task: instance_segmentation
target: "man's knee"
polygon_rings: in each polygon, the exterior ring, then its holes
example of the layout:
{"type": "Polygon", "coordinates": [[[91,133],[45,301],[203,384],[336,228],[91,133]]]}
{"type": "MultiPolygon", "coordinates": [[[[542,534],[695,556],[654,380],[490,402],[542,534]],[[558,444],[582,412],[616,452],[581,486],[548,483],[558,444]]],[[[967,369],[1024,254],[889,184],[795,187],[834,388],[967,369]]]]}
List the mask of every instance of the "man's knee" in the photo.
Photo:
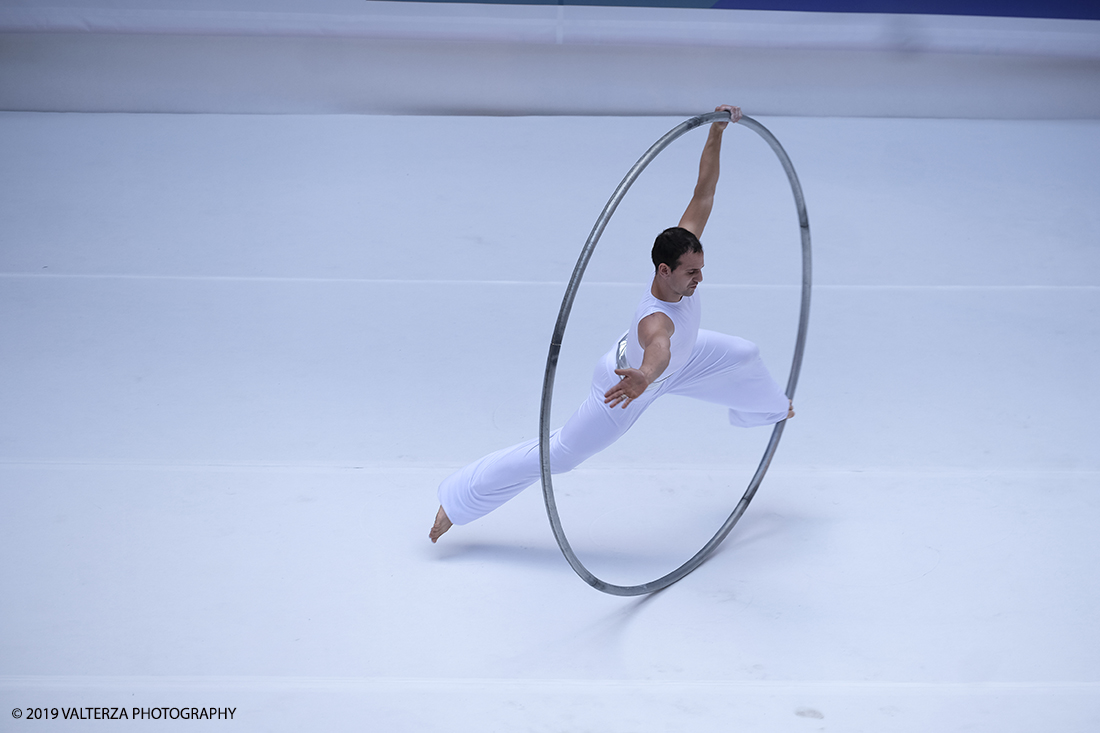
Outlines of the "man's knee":
{"type": "Polygon", "coordinates": [[[719,360],[725,364],[734,365],[751,362],[759,358],[759,348],[755,343],[736,336],[720,335],[714,341],[713,346],[718,352],[719,360]]]}
{"type": "Polygon", "coordinates": [[[555,474],[564,473],[574,470],[596,451],[578,451],[567,447],[557,440],[551,440],[550,462],[551,472],[555,474]]]}
{"type": "Polygon", "coordinates": [[[578,434],[571,433],[563,440],[560,432],[551,436],[550,453],[550,464],[552,473],[556,474],[571,471],[576,468],[589,458],[598,453],[613,443],[618,436],[613,437],[601,432],[589,432],[578,434]]]}
{"type": "Polygon", "coordinates": [[[738,339],[741,343],[738,348],[738,352],[740,355],[740,361],[744,362],[753,361],[759,358],[760,354],[759,348],[755,343],[742,339],[738,339]]]}

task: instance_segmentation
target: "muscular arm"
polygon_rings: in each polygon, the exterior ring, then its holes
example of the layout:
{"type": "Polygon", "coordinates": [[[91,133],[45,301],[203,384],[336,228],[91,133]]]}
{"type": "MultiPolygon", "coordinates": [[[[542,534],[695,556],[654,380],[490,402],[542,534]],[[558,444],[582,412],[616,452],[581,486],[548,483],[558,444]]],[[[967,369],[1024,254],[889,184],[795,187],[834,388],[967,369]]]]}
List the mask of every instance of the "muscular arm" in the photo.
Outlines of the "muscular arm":
{"type": "Polygon", "coordinates": [[[644,351],[643,361],[639,368],[616,369],[615,373],[621,377],[620,381],[605,393],[605,403],[611,407],[620,406],[625,408],[629,402],[641,395],[649,385],[659,378],[668,366],[671,357],[670,342],[675,326],[666,314],[657,312],[645,317],[638,323],[638,340],[644,351]]]}
{"type": "MultiPolygon", "coordinates": [[[[711,126],[705,146],[701,155],[698,180],[691,200],[680,221],[678,226],[692,232],[697,238],[701,238],[713,206],[714,197],[719,176],[719,164],[723,131],[728,123],[724,122],[714,122],[711,126]]],[[[721,104],[715,111],[725,110],[731,112],[731,121],[736,122],[742,117],[740,108],[721,104]]]]}

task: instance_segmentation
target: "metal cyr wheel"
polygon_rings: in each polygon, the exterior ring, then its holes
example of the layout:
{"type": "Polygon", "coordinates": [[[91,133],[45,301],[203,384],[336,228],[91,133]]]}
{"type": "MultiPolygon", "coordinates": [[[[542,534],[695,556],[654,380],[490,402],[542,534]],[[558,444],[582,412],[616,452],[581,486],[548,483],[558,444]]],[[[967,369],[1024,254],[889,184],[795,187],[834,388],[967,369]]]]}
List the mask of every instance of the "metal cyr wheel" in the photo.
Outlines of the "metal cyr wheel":
{"type": "MultiPolygon", "coordinates": [[[[713,537],[694,555],[673,571],[650,582],[629,586],[610,584],[596,577],[581,563],[568,542],[557,511],[549,462],[549,424],[555,375],[562,342],[571,309],[587,266],[603,231],[626,192],[651,161],[670,144],[688,131],[712,122],[731,119],[728,111],[719,111],[690,118],[666,133],[638,160],[615,190],[596,222],[583,248],[567,287],[552,336],[545,373],[541,400],[539,434],[540,468],[544,497],[551,526],[562,553],[579,576],[597,590],[614,595],[631,596],[648,594],[669,586],[695,570],[726,537],[746,510],[765,476],[783,432],[786,420],[776,424],[758,467],[736,507],[713,537]]],[[[801,187],[790,159],[776,138],[762,124],[744,115],[738,122],[761,136],[775,152],[789,179],[796,206],[801,238],[802,259],[801,309],[793,358],[785,393],[793,400],[801,366],[808,323],[811,289],[811,252],[809,223],[801,187]]]]}

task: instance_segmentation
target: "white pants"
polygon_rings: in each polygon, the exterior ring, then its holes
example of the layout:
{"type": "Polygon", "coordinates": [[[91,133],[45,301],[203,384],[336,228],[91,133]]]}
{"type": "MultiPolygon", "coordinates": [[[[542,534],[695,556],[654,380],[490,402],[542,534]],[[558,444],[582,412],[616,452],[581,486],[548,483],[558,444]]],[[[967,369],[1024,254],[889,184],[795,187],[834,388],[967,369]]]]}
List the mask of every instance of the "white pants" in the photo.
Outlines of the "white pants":
{"type": "MultiPolygon", "coordinates": [[[[608,447],[627,431],[654,400],[665,394],[688,396],[728,407],[731,425],[746,427],[774,424],[786,418],[789,404],[788,399],[766,370],[756,345],[744,339],[700,329],[691,358],[684,367],[664,380],[653,384],[625,408],[610,408],[604,401],[604,395],[620,378],[615,374],[616,356],[614,349],[601,358],[595,367],[589,396],[564,425],[550,435],[550,466],[553,474],[568,472],[593,455],[608,447]]],[[[539,440],[534,439],[488,455],[449,476],[438,488],[440,503],[453,523],[462,525],[488,514],[540,479],[539,440]]]]}

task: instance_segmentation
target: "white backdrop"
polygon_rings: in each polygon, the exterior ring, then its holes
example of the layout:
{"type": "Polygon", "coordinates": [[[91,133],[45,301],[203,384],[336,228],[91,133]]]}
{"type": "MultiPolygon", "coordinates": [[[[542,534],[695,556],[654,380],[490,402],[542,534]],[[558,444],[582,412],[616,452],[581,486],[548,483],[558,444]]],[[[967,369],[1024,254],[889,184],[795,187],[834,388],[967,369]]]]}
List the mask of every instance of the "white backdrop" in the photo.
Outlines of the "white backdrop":
{"type": "Polygon", "coordinates": [[[688,115],[713,104],[714,98],[735,98],[758,115],[950,117],[1026,119],[1094,118],[1100,114],[1100,21],[641,8],[317,0],[189,2],[182,0],[7,0],[0,4],[0,110],[263,113],[688,115]]]}

